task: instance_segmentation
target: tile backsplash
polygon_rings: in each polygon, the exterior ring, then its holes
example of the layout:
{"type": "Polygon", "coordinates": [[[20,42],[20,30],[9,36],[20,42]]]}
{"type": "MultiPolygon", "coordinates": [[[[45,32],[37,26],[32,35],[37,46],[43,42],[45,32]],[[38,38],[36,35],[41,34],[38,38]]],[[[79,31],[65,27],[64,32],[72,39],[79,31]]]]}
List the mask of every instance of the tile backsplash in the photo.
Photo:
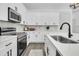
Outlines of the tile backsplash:
{"type": "Polygon", "coordinates": [[[56,32],[58,32],[58,26],[56,25],[57,26],[52,25],[54,26],[49,26],[49,29],[46,29],[47,26],[27,26],[25,27],[30,27],[35,28],[35,31],[43,33],[41,32],[45,33],[56,32]]]}

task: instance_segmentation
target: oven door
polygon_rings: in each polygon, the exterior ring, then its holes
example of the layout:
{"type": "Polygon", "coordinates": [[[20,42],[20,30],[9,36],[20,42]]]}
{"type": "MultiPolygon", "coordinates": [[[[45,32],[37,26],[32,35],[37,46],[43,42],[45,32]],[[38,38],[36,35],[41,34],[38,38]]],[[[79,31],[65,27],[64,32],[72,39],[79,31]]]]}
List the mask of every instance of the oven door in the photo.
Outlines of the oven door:
{"type": "Polygon", "coordinates": [[[27,43],[26,38],[27,40],[26,36],[24,37],[23,37],[19,39],[18,38],[17,45],[17,55],[20,56],[21,56],[25,49],[26,49],[27,43]]]}

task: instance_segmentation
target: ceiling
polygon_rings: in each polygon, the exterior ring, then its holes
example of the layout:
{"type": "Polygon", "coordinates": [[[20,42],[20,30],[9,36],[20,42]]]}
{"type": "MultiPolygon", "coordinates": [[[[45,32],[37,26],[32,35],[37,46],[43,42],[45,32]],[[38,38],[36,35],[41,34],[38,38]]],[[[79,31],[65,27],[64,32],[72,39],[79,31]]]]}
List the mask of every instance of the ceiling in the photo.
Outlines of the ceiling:
{"type": "Polygon", "coordinates": [[[69,9],[69,3],[24,3],[25,7],[30,10],[35,9],[58,9],[56,10],[61,9],[69,9]]]}

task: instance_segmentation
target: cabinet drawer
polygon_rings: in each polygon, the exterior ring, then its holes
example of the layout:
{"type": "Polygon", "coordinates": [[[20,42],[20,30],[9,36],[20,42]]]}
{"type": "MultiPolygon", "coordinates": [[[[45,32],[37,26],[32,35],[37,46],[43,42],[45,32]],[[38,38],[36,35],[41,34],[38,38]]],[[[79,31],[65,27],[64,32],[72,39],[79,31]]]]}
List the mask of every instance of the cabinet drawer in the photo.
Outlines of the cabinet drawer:
{"type": "Polygon", "coordinates": [[[9,36],[5,37],[5,36],[1,38],[0,41],[0,48],[1,48],[8,45],[15,44],[17,43],[17,39],[16,37],[11,37],[9,36]],[[16,43],[14,43],[15,41],[16,43]]]}
{"type": "Polygon", "coordinates": [[[17,36],[0,36],[0,44],[1,42],[12,40],[14,41],[16,39],[17,40],[17,36]],[[14,40],[13,39],[14,39],[14,40]]]}
{"type": "Polygon", "coordinates": [[[6,36],[2,37],[2,38],[0,42],[0,56],[17,56],[17,40],[16,36],[6,36]]]}
{"type": "MultiPolygon", "coordinates": [[[[13,40],[1,41],[0,44],[0,48],[8,46],[13,44],[14,46],[16,44],[17,46],[17,39],[13,40]]],[[[11,39],[12,39],[12,38],[11,37],[11,39]]]]}

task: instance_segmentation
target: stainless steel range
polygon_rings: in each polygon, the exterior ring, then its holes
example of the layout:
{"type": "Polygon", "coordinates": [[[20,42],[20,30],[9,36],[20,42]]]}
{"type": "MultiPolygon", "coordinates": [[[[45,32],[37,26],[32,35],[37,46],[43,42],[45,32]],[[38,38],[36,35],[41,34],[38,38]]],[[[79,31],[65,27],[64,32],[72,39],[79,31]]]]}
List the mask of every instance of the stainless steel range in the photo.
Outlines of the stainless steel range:
{"type": "Polygon", "coordinates": [[[27,36],[25,32],[20,32],[18,33],[17,34],[17,56],[21,56],[25,49],[26,49],[27,45],[27,36]]]}
{"type": "Polygon", "coordinates": [[[16,35],[16,28],[12,27],[0,27],[0,36],[5,35],[16,35]]]}

